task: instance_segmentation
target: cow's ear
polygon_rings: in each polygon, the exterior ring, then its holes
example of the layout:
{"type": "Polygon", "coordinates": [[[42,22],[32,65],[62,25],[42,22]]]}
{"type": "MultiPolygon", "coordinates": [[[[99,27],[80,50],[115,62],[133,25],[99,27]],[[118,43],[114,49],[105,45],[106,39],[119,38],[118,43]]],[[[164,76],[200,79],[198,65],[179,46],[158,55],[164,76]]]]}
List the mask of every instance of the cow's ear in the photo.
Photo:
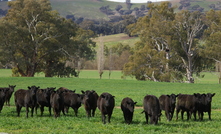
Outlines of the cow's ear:
{"type": "Polygon", "coordinates": [[[169,97],[170,97],[170,95],[166,95],[169,97]]]}
{"type": "Polygon", "coordinates": [[[72,91],[75,93],[76,91],[76,89],[72,91]]]}
{"type": "Polygon", "coordinates": [[[112,96],[112,98],[115,98],[115,96],[112,96]]]}
{"type": "Polygon", "coordinates": [[[138,102],[134,102],[134,106],[136,103],[138,102]]]}
{"type": "Polygon", "coordinates": [[[103,95],[100,96],[103,98],[105,98],[105,96],[103,95]]]}
{"type": "Polygon", "coordinates": [[[212,97],[215,96],[215,92],[214,94],[213,92],[212,97]]]}
{"type": "Polygon", "coordinates": [[[39,86],[35,88],[39,89],[41,87],[39,86]]]}
{"type": "Polygon", "coordinates": [[[29,87],[28,85],[28,89],[31,89],[30,85],[29,87]]]}
{"type": "Polygon", "coordinates": [[[194,93],[194,96],[197,97],[199,95],[196,93],[194,93]]]}
{"type": "Polygon", "coordinates": [[[86,93],[82,90],[80,91],[84,94],[86,93]]]}

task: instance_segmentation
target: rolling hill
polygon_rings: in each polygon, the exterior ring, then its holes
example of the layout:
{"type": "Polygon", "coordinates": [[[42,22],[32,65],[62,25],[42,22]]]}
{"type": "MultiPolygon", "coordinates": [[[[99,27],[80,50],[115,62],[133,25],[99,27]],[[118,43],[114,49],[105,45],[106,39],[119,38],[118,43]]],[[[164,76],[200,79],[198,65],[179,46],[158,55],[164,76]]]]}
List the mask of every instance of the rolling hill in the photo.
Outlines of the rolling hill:
{"type": "MultiPolygon", "coordinates": [[[[53,10],[57,10],[60,14],[60,15],[64,17],[67,15],[73,15],[77,17],[82,17],[90,19],[108,19],[108,16],[100,11],[99,8],[103,6],[109,6],[110,9],[115,10],[115,7],[118,5],[122,5],[123,9],[127,10],[127,6],[126,3],[111,2],[106,0],[50,0],[53,10]]],[[[190,5],[189,6],[189,7],[185,9],[199,8],[200,7],[204,9],[204,11],[209,11],[207,10],[211,9],[211,6],[216,9],[216,10],[220,8],[221,3],[220,0],[171,0],[172,6],[177,6],[177,9],[180,5],[179,1],[183,1],[187,2],[188,1],[190,5]]],[[[0,9],[4,10],[8,9],[7,2],[5,1],[1,1],[0,4],[0,9]]],[[[138,4],[132,4],[131,10],[132,9],[134,9],[136,7],[140,8],[142,4],[143,5],[147,5],[144,3],[140,3],[138,4]]]]}

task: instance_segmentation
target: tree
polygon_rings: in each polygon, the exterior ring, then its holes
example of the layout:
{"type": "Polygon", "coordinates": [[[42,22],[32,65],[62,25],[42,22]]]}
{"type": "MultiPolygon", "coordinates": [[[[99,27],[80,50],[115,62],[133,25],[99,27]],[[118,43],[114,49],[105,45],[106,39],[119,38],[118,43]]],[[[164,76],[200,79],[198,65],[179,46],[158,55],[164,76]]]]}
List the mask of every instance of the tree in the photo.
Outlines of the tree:
{"type": "Polygon", "coordinates": [[[141,66],[143,69],[143,71],[137,71],[135,74],[137,79],[143,79],[147,78],[151,80],[157,81],[161,81],[159,75],[159,74],[163,75],[168,74],[169,69],[167,68],[168,64],[167,60],[171,59],[170,58],[169,51],[167,50],[171,50],[170,46],[172,39],[172,23],[175,17],[174,8],[170,8],[168,2],[166,2],[159,5],[155,5],[151,3],[148,6],[150,9],[147,16],[138,19],[137,23],[132,24],[127,27],[133,36],[134,35],[139,35],[141,40],[141,42],[136,44],[135,52],[133,57],[125,67],[124,69],[126,74],[127,74],[131,71],[130,69],[135,70],[137,70],[136,69],[128,68],[130,62],[134,62],[137,64],[142,64],[140,65],[135,65],[139,67],[141,66]],[[143,60],[138,60],[140,57],[141,59],[144,55],[143,60]],[[159,61],[159,64],[156,64],[155,61],[159,61]],[[134,60],[136,56],[136,61],[132,61],[134,60]],[[144,48],[148,50],[143,50],[144,48]],[[136,74],[136,73],[140,73],[141,74],[136,74]],[[129,72],[128,69],[130,70],[129,72]]]}
{"type": "Polygon", "coordinates": [[[141,41],[136,44],[134,55],[130,58],[129,62],[125,65],[124,70],[125,74],[130,75],[130,74],[135,75],[137,79],[149,79],[155,81],[183,81],[184,74],[189,83],[194,83],[193,74],[194,72],[198,72],[202,69],[200,65],[202,60],[202,58],[199,54],[198,40],[201,36],[204,24],[202,23],[201,14],[198,12],[193,12],[183,11],[179,13],[174,14],[174,8],[171,8],[169,2],[164,2],[159,5],[149,4],[149,11],[147,16],[141,18],[134,24],[127,26],[132,35],[139,35],[141,41]],[[155,61],[159,61],[157,65],[155,61]]]}
{"type": "Polygon", "coordinates": [[[101,79],[104,72],[103,73],[104,67],[104,46],[103,39],[104,38],[100,37],[100,43],[98,52],[97,56],[98,62],[98,71],[100,78],[101,79]]]}
{"type": "Polygon", "coordinates": [[[199,36],[200,33],[203,29],[204,25],[202,19],[202,15],[201,13],[197,11],[192,13],[184,10],[179,13],[176,14],[176,17],[174,21],[174,27],[175,35],[173,36],[177,41],[177,42],[174,46],[174,48],[177,53],[177,55],[179,55],[183,62],[184,67],[186,70],[186,77],[188,82],[190,83],[194,83],[193,73],[196,71],[197,65],[196,67],[196,62],[199,62],[200,60],[195,59],[198,58],[199,54],[198,39],[195,37],[199,36]]]}
{"type": "Polygon", "coordinates": [[[117,5],[115,9],[117,11],[118,11],[123,8],[122,5],[117,5]]]}
{"type": "Polygon", "coordinates": [[[5,17],[1,19],[0,27],[2,32],[0,34],[1,42],[1,47],[3,51],[4,55],[7,55],[5,61],[8,62],[13,61],[14,64],[18,71],[21,76],[33,77],[36,72],[45,72],[45,75],[49,77],[53,76],[51,71],[60,63],[65,61],[69,56],[67,52],[75,50],[73,42],[71,38],[76,36],[76,32],[79,28],[73,21],[62,18],[59,15],[56,11],[52,11],[50,3],[48,0],[42,0],[38,1],[34,0],[18,0],[9,2],[10,9],[5,17]]]}
{"type": "Polygon", "coordinates": [[[202,51],[201,55],[206,57],[206,58],[210,59],[212,63],[209,64],[213,65],[215,61],[216,63],[216,70],[220,73],[218,74],[219,78],[219,84],[221,80],[221,54],[220,56],[221,48],[221,31],[220,33],[221,27],[221,11],[217,11],[211,10],[210,11],[206,13],[205,22],[206,20],[206,26],[208,27],[204,32],[205,42],[202,47],[203,47],[203,51],[202,51]]]}

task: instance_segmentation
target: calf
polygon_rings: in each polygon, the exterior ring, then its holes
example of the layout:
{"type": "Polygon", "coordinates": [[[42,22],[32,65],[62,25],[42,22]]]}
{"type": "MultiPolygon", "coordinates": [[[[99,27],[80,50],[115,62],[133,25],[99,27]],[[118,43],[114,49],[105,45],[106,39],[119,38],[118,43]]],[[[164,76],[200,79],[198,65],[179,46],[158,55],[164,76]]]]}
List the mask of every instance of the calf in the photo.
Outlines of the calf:
{"type": "Polygon", "coordinates": [[[70,107],[74,110],[75,114],[75,116],[77,116],[78,110],[80,106],[81,108],[82,98],[80,94],[78,94],[71,92],[65,92],[62,94],[64,101],[64,108],[70,107]]]}
{"type": "Polygon", "coordinates": [[[63,92],[61,91],[55,91],[51,94],[50,98],[50,102],[51,106],[53,109],[54,117],[56,118],[60,116],[60,112],[64,109],[64,99],[62,95],[63,92]]]}
{"type": "Polygon", "coordinates": [[[33,118],[33,112],[36,105],[36,93],[39,88],[40,87],[32,86],[27,88],[29,89],[28,90],[20,89],[16,91],[14,95],[16,108],[17,114],[19,116],[20,116],[20,112],[22,107],[26,107],[26,116],[28,119],[29,106],[31,109],[31,115],[33,118]]]}
{"type": "Polygon", "coordinates": [[[130,98],[127,97],[123,99],[121,103],[121,110],[122,110],[125,122],[129,124],[132,122],[134,110],[134,107],[137,102],[135,102],[130,98]]]}
{"type": "Polygon", "coordinates": [[[200,105],[198,111],[200,121],[201,120],[203,120],[204,112],[208,112],[209,120],[211,120],[211,106],[212,98],[215,94],[216,93],[210,94],[212,93],[208,93],[206,94],[201,94],[200,105]]]}
{"type": "Polygon", "coordinates": [[[97,108],[97,101],[99,96],[98,95],[94,90],[89,91],[88,89],[87,91],[83,92],[85,91],[81,91],[83,94],[84,95],[83,100],[84,107],[86,111],[87,116],[90,117],[92,117],[90,116],[94,117],[96,108],[97,108]]]}
{"type": "Polygon", "coordinates": [[[6,93],[8,89],[6,88],[0,88],[0,114],[3,107],[5,100],[6,93]]]}
{"type": "Polygon", "coordinates": [[[177,95],[173,94],[169,95],[162,95],[159,97],[160,109],[165,111],[165,114],[168,121],[171,121],[174,113],[175,108],[176,100],[177,95]]]}
{"type": "Polygon", "coordinates": [[[41,115],[42,116],[44,111],[44,107],[48,107],[49,109],[49,113],[51,117],[51,110],[50,97],[53,92],[54,92],[55,88],[51,87],[50,89],[49,87],[45,89],[38,89],[38,91],[36,93],[37,104],[36,107],[36,112],[37,114],[37,109],[40,105],[41,115]]]}
{"type": "Polygon", "coordinates": [[[198,93],[194,93],[193,95],[183,94],[179,94],[177,99],[176,112],[176,119],[178,119],[178,114],[180,111],[181,109],[181,117],[183,121],[183,115],[186,110],[187,114],[187,120],[189,120],[190,119],[192,114],[194,114],[194,120],[196,120],[196,113],[198,109],[200,102],[200,94],[198,93]]]}
{"type": "Polygon", "coordinates": [[[14,87],[15,89],[16,85],[9,85],[9,87],[7,87],[8,91],[6,93],[5,100],[5,104],[9,106],[10,106],[10,99],[14,91],[14,87]]]}
{"type": "Polygon", "coordinates": [[[106,115],[108,115],[108,121],[110,124],[110,121],[112,114],[115,104],[115,100],[114,98],[115,96],[110,95],[112,94],[106,93],[102,93],[99,97],[97,103],[98,108],[101,112],[102,116],[102,121],[105,125],[106,121],[106,115]]]}
{"type": "Polygon", "coordinates": [[[150,124],[154,124],[154,125],[158,124],[159,117],[161,116],[161,113],[159,101],[157,97],[153,95],[146,95],[144,98],[143,103],[144,111],[143,111],[145,114],[146,119],[146,123],[148,123],[148,119],[150,116],[150,124]]]}

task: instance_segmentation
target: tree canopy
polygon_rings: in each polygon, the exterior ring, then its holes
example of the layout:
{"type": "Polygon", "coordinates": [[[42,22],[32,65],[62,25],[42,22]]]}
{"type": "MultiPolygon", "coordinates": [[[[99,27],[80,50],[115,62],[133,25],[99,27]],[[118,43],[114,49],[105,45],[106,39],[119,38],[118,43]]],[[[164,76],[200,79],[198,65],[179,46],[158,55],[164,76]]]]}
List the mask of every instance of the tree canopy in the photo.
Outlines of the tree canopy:
{"type": "Polygon", "coordinates": [[[65,19],[59,16],[58,12],[52,10],[49,0],[17,0],[8,2],[10,9],[5,17],[1,18],[0,23],[0,27],[1,31],[0,36],[1,40],[0,45],[2,52],[1,52],[4,57],[4,61],[14,63],[14,68],[16,68],[21,76],[33,77],[36,72],[45,72],[46,76],[53,76],[53,73],[48,71],[55,67],[61,62],[63,62],[72,56],[87,57],[86,55],[91,55],[93,52],[92,48],[95,46],[88,36],[83,40],[74,38],[77,36],[86,35],[87,32],[80,29],[73,21],[65,19]]]}
{"type": "Polygon", "coordinates": [[[139,35],[141,42],[136,43],[136,49],[134,55],[131,56],[129,61],[126,65],[125,63],[124,72],[127,75],[134,75],[138,79],[142,80],[147,79],[155,81],[186,81],[190,83],[194,83],[193,73],[201,71],[200,65],[202,60],[199,54],[199,40],[202,36],[204,26],[204,22],[202,21],[203,15],[199,12],[182,11],[177,13],[174,12],[174,7],[170,7],[170,2],[163,2],[159,5],[149,4],[148,7],[150,8],[148,14],[144,17],[140,18],[137,22],[127,27],[132,35],[139,35]]]}

